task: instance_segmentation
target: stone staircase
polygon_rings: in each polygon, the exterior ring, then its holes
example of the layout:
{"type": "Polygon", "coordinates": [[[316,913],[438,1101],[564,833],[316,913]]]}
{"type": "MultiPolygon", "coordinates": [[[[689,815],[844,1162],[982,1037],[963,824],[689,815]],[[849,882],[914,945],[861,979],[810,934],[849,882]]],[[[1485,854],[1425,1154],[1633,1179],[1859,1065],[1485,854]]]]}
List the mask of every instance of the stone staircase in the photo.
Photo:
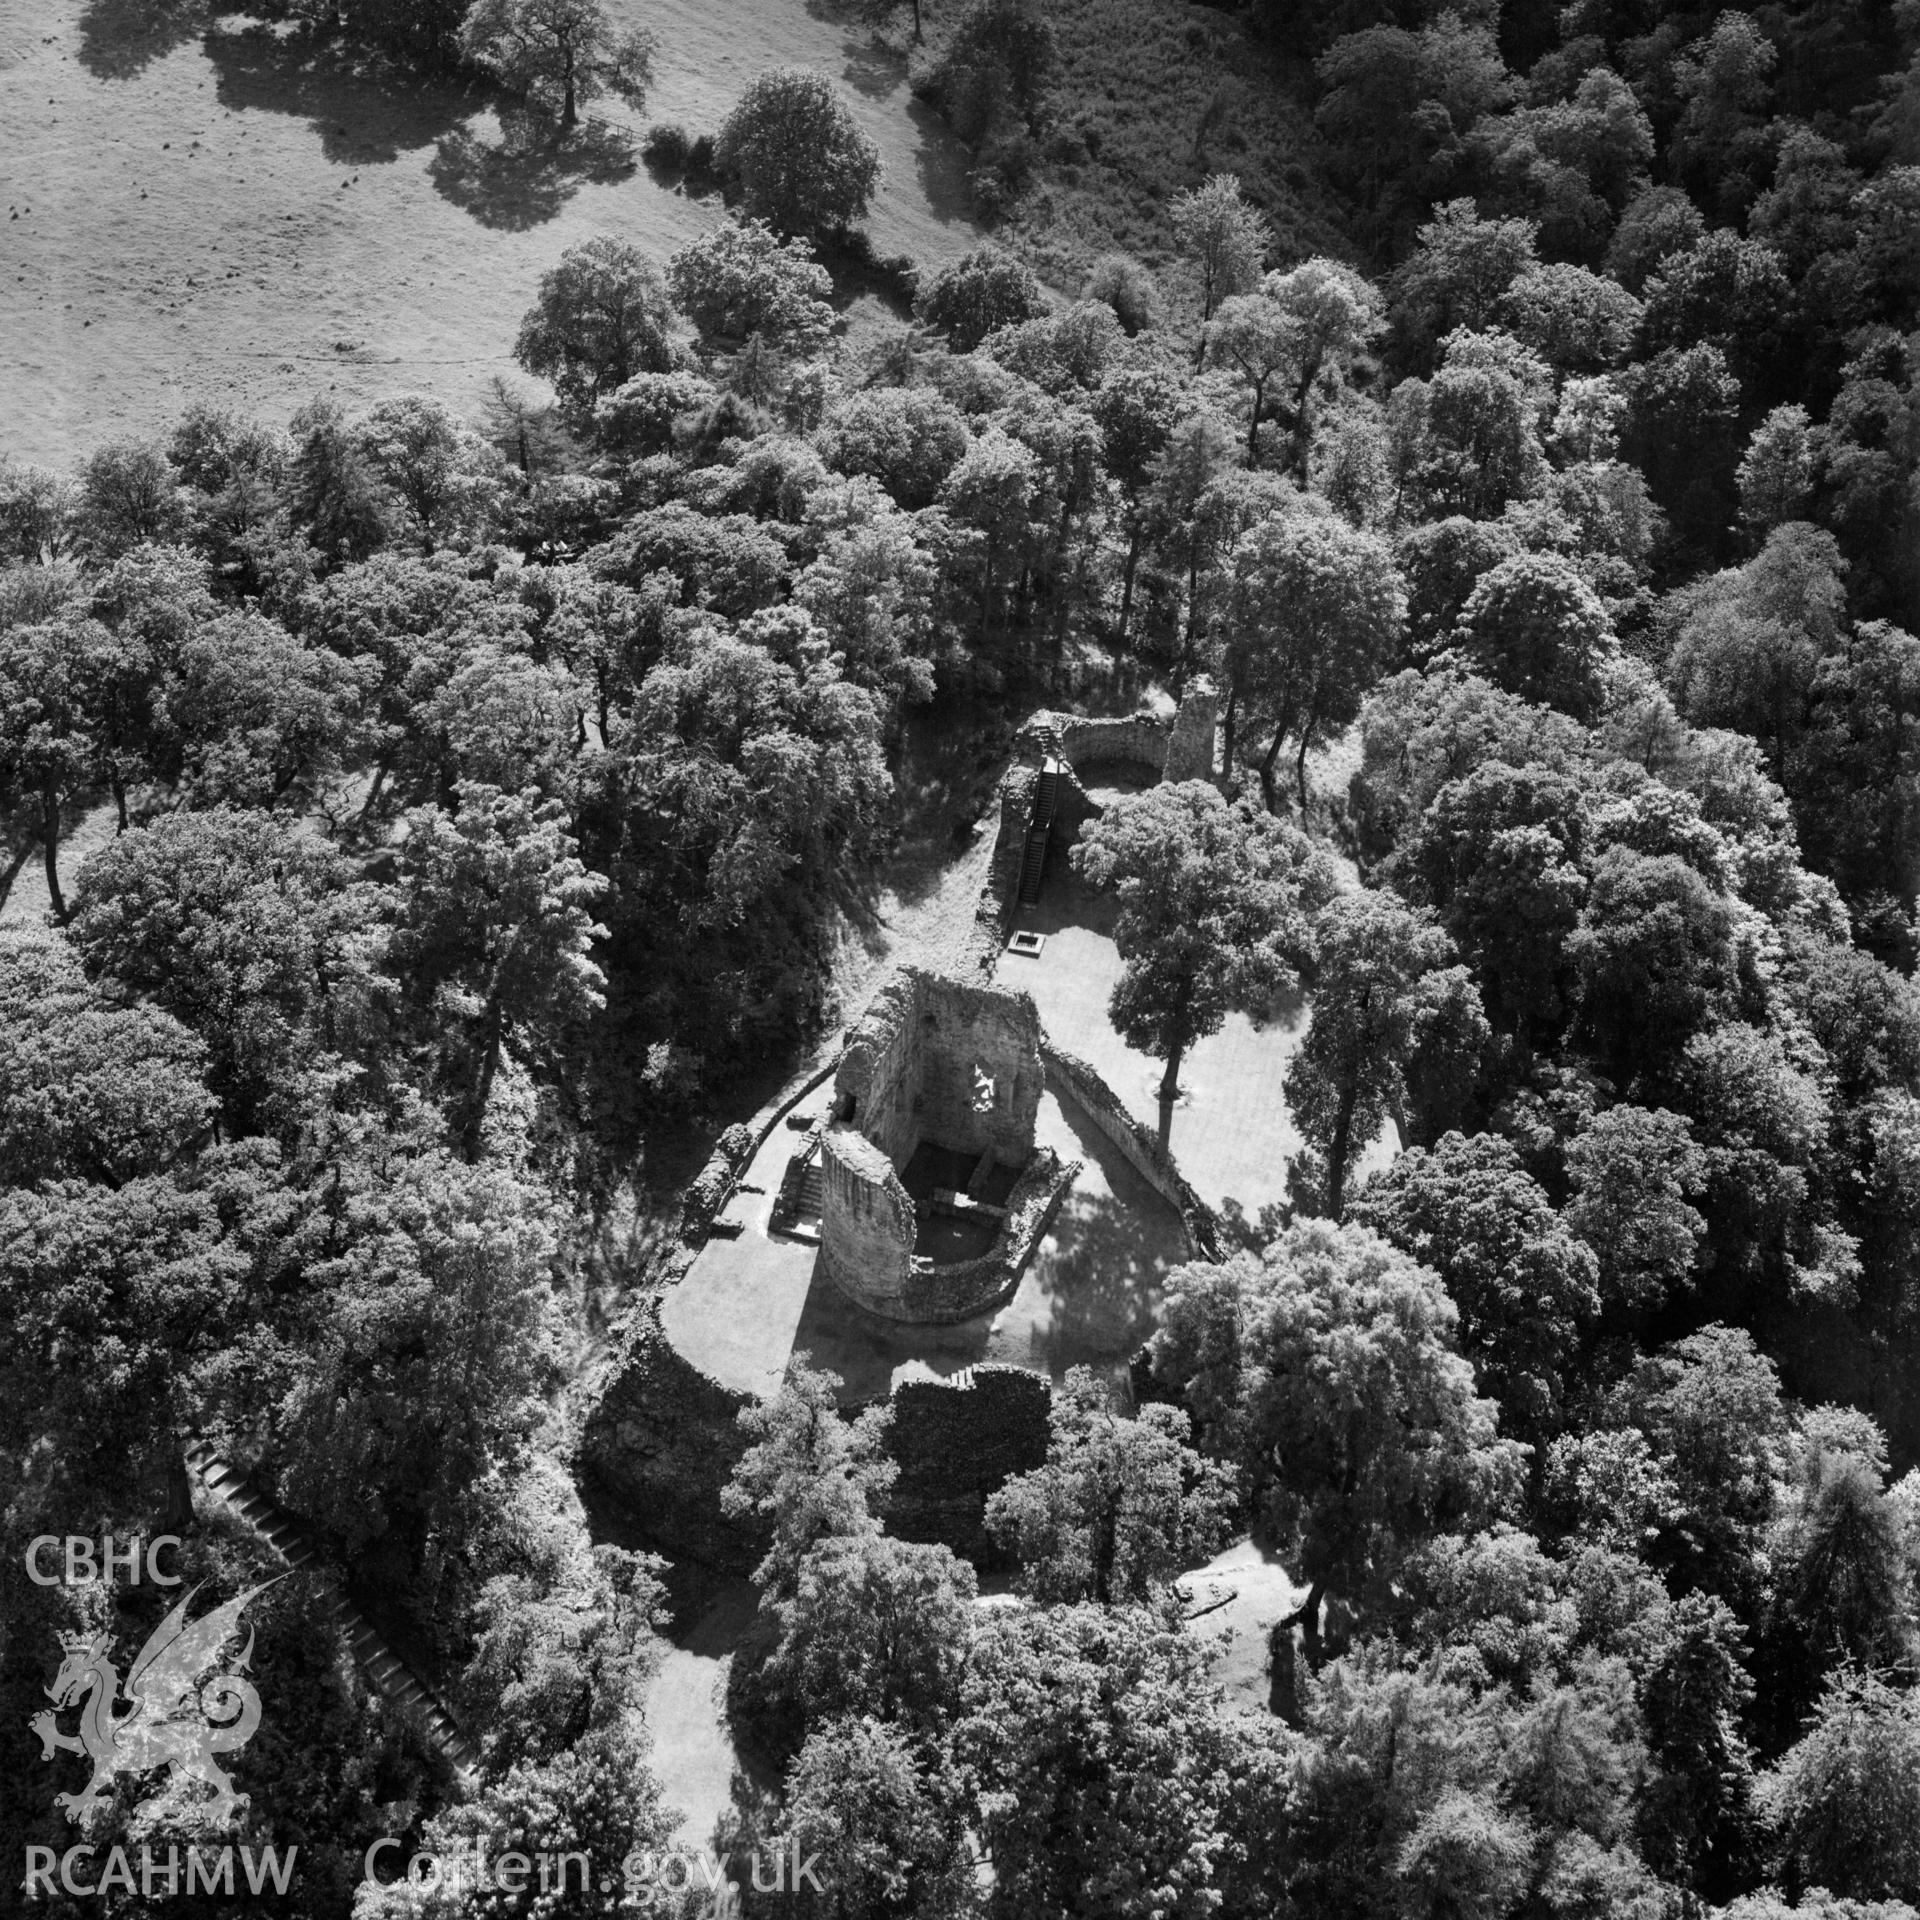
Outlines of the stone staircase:
{"type": "Polygon", "coordinates": [[[768,1222],[770,1231],[818,1244],[824,1205],[824,1170],[820,1162],[817,1136],[789,1160],[768,1222]]]}
{"type": "MultiPolygon", "coordinates": [[[[416,1716],[434,1746],[453,1768],[463,1787],[474,1786],[481,1754],[434,1693],[414,1674],[352,1603],[336,1594],[330,1604],[330,1613],[371,1687],[390,1703],[416,1716]]],[[[318,1553],[309,1534],[206,1442],[197,1440],[184,1451],[188,1468],[214,1498],[227,1506],[294,1569],[315,1563],[318,1553]]]]}
{"type": "Polygon", "coordinates": [[[820,1162],[816,1159],[807,1164],[801,1176],[796,1197],[795,1213],[797,1220],[818,1222],[823,1212],[824,1204],[824,1175],[820,1162]]]}

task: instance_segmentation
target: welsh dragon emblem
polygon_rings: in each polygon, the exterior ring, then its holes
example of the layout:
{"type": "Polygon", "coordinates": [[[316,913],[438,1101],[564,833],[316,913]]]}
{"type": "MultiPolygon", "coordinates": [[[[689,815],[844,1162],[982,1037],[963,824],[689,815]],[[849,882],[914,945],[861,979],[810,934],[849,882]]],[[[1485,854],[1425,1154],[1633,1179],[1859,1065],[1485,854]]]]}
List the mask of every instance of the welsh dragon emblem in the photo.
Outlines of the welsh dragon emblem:
{"type": "Polygon", "coordinates": [[[126,1676],[123,1703],[119,1672],[109,1657],[111,1638],[106,1632],[60,1635],[65,1659],[47,1693],[58,1709],[79,1706],[79,1734],[60,1732],[55,1711],[40,1711],[30,1723],[42,1741],[44,1761],[60,1750],[85,1753],[94,1772],[80,1793],[59,1793],[54,1801],[76,1825],[99,1804],[119,1774],[137,1775],[164,1766],[214,1789],[207,1817],[223,1825],[248,1803],[214,1757],[243,1747],[260,1724],[261,1706],[257,1691],[246,1676],[253,1645],[252,1629],[230,1671],[205,1677],[240,1631],[240,1614],[272,1580],[251,1589],[192,1622],[186,1615],[199,1586],[190,1589],[145,1642],[126,1676]]]}

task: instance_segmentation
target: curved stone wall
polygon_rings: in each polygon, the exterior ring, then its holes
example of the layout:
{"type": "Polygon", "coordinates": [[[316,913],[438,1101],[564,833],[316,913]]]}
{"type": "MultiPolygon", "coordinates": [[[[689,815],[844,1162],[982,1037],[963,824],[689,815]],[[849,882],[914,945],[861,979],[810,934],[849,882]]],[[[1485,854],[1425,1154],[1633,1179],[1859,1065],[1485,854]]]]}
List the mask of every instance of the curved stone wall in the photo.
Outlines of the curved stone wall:
{"type": "Polygon", "coordinates": [[[824,1185],[820,1261],[827,1278],[858,1305],[891,1318],[911,1317],[889,1308],[907,1297],[913,1269],[917,1220],[913,1203],[885,1151],[851,1126],[835,1125],[822,1134],[820,1159],[824,1185]]]}
{"type": "Polygon", "coordinates": [[[1173,731],[1172,722],[1147,716],[1098,719],[1055,717],[1063,757],[1082,777],[1091,767],[1119,765],[1137,769],[1158,779],[1162,772],[1173,731]]]}
{"type": "Polygon", "coordinates": [[[877,1147],[843,1126],[823,1135],[822,1158],[828,1204],[823,1213],[821,1259],[827,1277],[862,1309],[884,1319],[908,1324],[949,1324],[973,1318],[1003,1303],[1016,1289],[1082,1163],[1062,1163],[1050,1148],[1037,1151],[1012,1191],[993,1245],[981,1255],[962,1261],[938,1263],[912,1253],[917,1221],[912,1200],[877,1147]]]}
{"type": "Polygon", "coordinates": [[[915,1259],[900,1313],[889,1317],[925,1324],[949,1324],[974,1318],[1003,1304],[1016,1291],[1059,1206],[1081,1168],[1081,1161],[1061,1163],[1050,1148],[1038,1151],[1010,1196],[1007,1212],[992,1249],[969,1261],[941,1264],[915,1259]]]}
{"type": "Polygon", "coordinates": [[[1100,1075],[1088,1063],[1044,1040],[1041,1048],[1050,1086],[1057,1096],[1071,1101],[1149,1183],[1180,1214],[1192,1253],[1214,1263],[1221,1258],[1216,1217],[1179,1171],[1173,1157],[1145,1127],[1135,1119],[1100,1075]]]}

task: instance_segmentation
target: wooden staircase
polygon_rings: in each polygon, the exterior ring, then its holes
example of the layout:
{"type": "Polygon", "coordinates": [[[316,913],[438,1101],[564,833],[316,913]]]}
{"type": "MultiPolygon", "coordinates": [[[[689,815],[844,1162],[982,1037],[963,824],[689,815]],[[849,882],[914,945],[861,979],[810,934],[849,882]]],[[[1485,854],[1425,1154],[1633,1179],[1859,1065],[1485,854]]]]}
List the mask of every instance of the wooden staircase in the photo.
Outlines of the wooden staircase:
{"type": "MultiPolygon", "coordinates": [[[[481,1754],[437,1696],[413,1673],[351,1602],[335,1594],[329,1610],[370,1686],[390,1703],[416,1716],[434,1746],[449,1762],[464,1788],[475,1785],[481,1754]]],[[[211,1495],[231,1509],[293,1569],[313,1564],[319,1556],[308,1533],[206,1442],[197,1440],[185,1449],[186,1464],[211,1495]]]]}
{"type": "Polygon", "coordinates": [[[1061,770],[1061,762],[1050,752],[1042,767],[1036,787],[1016,895],[1018,905],[1033,905],[1039,898],[1051,828],[1058,802],[1061,770]]]}

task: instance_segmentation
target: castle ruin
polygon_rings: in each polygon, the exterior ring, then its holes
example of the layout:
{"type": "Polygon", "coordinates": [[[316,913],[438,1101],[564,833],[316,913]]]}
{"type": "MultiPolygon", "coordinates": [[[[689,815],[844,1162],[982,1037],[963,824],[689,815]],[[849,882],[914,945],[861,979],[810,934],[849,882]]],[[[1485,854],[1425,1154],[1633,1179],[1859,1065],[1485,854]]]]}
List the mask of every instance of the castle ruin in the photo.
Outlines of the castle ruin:
{"type": "Polygon", "coordinates": [[[855,1028],[838,1067],[828,1124],[820,1134],[822,1272],[842,1294],[870,1313],[895,1321],[948,1323],[973,1317],[1011,1295],[1075,1170],[1033,1143],[1044,1074],[1039,1016],[1030,997],[905,966],[880,990],[855,1028]]]}

